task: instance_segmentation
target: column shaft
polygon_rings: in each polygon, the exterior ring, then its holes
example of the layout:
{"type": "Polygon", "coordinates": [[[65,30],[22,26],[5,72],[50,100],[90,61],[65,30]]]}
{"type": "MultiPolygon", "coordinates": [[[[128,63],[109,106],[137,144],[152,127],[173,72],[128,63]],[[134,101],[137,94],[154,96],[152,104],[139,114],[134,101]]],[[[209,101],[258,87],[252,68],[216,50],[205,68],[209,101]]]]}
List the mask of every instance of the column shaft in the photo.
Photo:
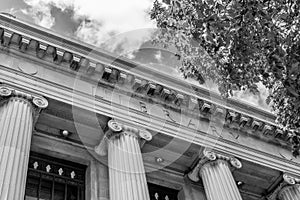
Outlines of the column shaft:
{"type": "Polygon", "coordinates": [[[122,133],[116,137],[109,140],[108,145],[108,154],[109,174],[110,196],[110,200],[150,200],[147,184],[145,172],[141,152],[139,142],[137,137],[130,134],[122,133]]]}
{"type": "Polygon", "coordinates": [[[200,172],[203,182],[206,194],[208,200],[242,200],[241,196],[235,182],[229,167],[227,161],[223,160],[216,160],[218,161],[209,162],[203,165],[200,171],[200,172]]]}
{"type": "Polygon", "coordinates": [[[20,200],[24,198],[26,179],[32,132],[33,124],[33,109],[31,103],[25,99],[17,97],[11,97],[8,101],[4,103],[0,109],[0,111],[2,114],[0,121],[0,200],[20,200]]]}
{"type": "Polygon", "coordinates": [[[280,200],[299,200],[300,198],[300,184],[296,184],[296,185],[287,186],[282,189],[279,194],[279,196],[278,194],[280,200]]]}

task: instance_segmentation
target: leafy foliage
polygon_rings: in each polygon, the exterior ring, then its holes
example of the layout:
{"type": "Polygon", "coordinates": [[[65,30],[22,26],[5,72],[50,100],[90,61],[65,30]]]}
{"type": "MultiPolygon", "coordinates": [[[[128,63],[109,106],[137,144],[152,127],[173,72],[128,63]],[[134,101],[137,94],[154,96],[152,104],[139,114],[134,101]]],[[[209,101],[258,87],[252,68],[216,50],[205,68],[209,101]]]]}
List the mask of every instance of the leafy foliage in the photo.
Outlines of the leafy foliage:
{"type": "Polygon", "coordinates": [[[161,31],[153,42],[162,44],[166,47],[173,46],[179,51],[176,55],[182,64],[179,68],[185,77],[193,77],[201,83],[206,79],[211,79],[219,85],[219,90],[224,97],[232,96],[234,90],[249,90],[254,93],[258,93],[257,83],[261,82],[269,89],[270,93],[266,103],[271,103],[272,107],[277,115],[277,122],[282,125],[284,130],[292,131],[291,141],[293,145],[293,156],[299,155],[299,139],[298,135],[300,126],[300,29],[300,0],[173,0],[160,2],[156,0],[150,13],[151,19],[155,20],[161,31]]]}

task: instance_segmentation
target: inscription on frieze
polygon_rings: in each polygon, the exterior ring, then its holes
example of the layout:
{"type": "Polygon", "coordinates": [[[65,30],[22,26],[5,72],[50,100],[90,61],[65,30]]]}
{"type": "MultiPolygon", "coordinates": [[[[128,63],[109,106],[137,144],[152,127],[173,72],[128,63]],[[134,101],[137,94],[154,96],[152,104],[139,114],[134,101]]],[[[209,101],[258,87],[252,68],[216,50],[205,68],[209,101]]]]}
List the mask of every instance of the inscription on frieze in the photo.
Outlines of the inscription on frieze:
{"type": "Polygon", "coordinates": [[[189,119],[187,126],[188,127],[193,128],[197,128],[196,124],[195,124],[193,119],[189,119]]]}
{"type": "Polygon", "coordinates": [[[168,109],[163,108],[163,111],[167,120],[175,123],[178,123],[178,121],[174,120],[171,116],[170,111],[166,110],[168,109]]]}
{"type": "Polygon", "coordinates": [[[225,125],[223,121],[215,121],[211,120],[209,121],[202,118],[201,119],[200,112],[198,116],[190,116],[182,112],[173,110],[152,102],[151,103],[144,101],[138,99],[118,92],[109,91],[109,89],[98,87],[96,93],[98,95],[111,102],[112,108],[113,111],[117,111],[116,114],[120,113],[114,105],[118,104],[126,108],[128,112],[126,112],[128,119],[131,119],[131,115],[133,110],[143,113],[147,114],[146,118],[143,118],[145,124],[152,124],[154,119],[157,125],[161,124],[161,129],[167,128],[166,123],[167,122],[176,124],[180,128],[186,128],[191,129],[196,133],[205,133],[222,140],[226,140],[234,142],[240,145],[247,146],[255,149],[261,151],[265,151],[277,156],[283,158],[287,160],[294,161],[294,158],[290,156],[285,149],[279,152],[274,150],[274,145],[266,143],[266,142],[258,138],[254,138],[247,134],[243,134],[235,130],[229,130],[225,125]]]}
{"type": "Polygon", "coordinates": [[[139,102],[140,106],[140,110],[145,113],[147,113],[148,112],[146,104],[142,102],[139,102]]]}

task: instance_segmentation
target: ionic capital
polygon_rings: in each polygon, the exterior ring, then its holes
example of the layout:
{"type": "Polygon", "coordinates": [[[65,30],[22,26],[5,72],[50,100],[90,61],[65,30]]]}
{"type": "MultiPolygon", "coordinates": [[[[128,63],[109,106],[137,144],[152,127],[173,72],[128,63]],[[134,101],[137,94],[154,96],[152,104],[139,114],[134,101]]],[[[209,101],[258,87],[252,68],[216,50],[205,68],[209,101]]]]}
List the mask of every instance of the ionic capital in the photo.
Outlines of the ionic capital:
{"type": "Polygon", "coordinates": [[[133,136],[138,139],[140,143],[141,147],[146,143],[144,142],[151,141],[152,137],[151,133],[145,130],[141,130],[134,127],[125,123],[117,121],[112,119],[108,123],[108,130],[104,135],[102,139],[99,144],[95,148],[95,152],[100,155],[104,157],[107,153],[107,145],[110,140],[114,140],[120,138],[121,134],[133,136]]]}
{"type": "Polygon", "coordinates": [[[287,173],[284,173],[283,176],[283,180],[273,192],[267,196],[267,199],[270,200],[275,200],[279,197],[280,197],[283,192],[287,189],[291,187],[299,187],[300,182],[300,178],[287,173]]]}
{"type": "Polygon", "coordinates": [[[126,134],[131,135],[138,138],[146,141],[150,141],[152,139],[152,135],[147,131],[138,129],[134,127],[118,121],[114,120],[110,120],[108,123],[109,130],[107,131],[105,135],[106,135],[108,139],[113,139],[119,135],[122,134],[126,134]]]}
{"type": "Polygon", "coordinates": [[[32,94],[28,92],[27,92],[4,85],[0,85],[0,104],[1,104],[8,101],[13,98],[16,98],[22,100],[27,103],[29,103],[32,107],[33,109],[34,121],[35,123],[40,113],[40,111],[48,106],[48,102],[44,97],[32,94]]]}
{"type": "Polygon", "coordinates": [[[300,178],[287,173],[285,173],[284,172],[283,177],[284,182],[290,185],[294,185],[298,183],[300,183],[300,178]]]}
{"type": "Polygon", "coordinates": [[[188,173],[188,176],[192,181],[197,182],[200,180],[200,171],[203,166],[208,164],[212,164],[221,160],[226,161],[230,166],[234,168],[239,169],[242,167],[242,163],[237,158],[233,157],[218,153],[216,153],[212,151],[208,151],[204,150],[202,156],[195,167],[194,166],[193,170],[188,173]]]}

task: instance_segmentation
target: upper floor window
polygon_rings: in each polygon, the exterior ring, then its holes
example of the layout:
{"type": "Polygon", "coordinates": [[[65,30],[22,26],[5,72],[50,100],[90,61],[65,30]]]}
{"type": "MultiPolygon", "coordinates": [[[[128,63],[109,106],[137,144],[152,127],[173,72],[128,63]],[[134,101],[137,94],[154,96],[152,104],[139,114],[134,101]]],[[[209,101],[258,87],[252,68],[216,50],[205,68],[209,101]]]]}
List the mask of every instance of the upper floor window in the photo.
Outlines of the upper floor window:
{"type": "Polygon", "coordinates": [[[29,161],[25,196],[25,200],[85,200],[85,195],[84,193],[85,189],[85,172],[86,166],[71,162],[51,157],[45,155],[37,154],[32,152],[30,156],[29,161]]]}

